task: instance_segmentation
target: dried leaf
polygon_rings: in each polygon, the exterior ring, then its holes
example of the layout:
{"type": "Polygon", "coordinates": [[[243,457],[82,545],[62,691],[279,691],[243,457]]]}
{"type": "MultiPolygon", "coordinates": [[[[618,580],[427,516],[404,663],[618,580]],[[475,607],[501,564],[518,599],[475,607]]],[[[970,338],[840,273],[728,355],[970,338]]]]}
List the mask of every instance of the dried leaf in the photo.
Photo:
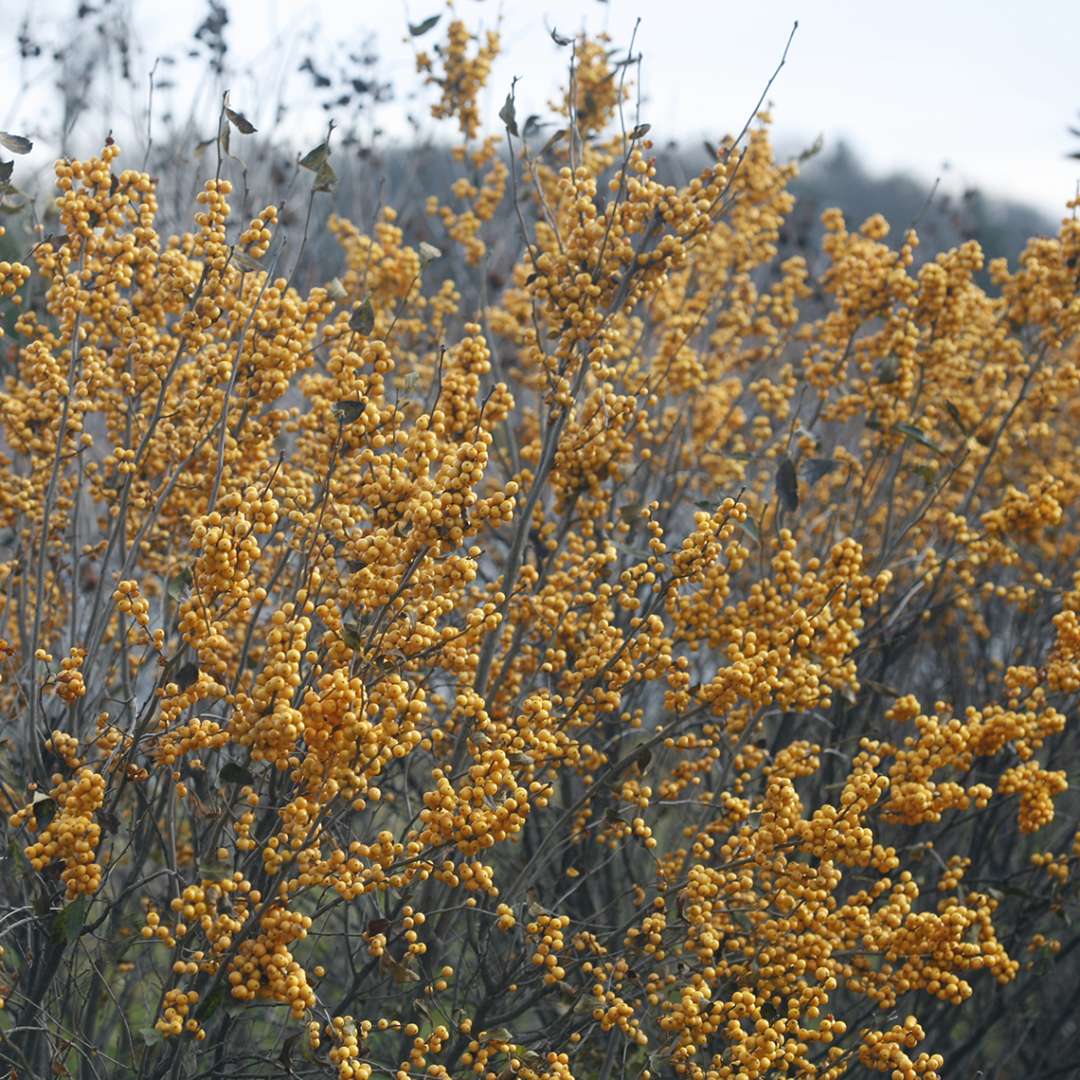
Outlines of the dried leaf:
{"type": "Polygon", "coordinates": [[[958,408],[953,402],[946,400],[945,407],[950,417],[959,430],[966,436],[970,436],[970,430],[964,422],[958,408]]]}
{"type": "Polygon", "coordinates": [[[327,290],[332,299],[339,303],[347,299],[348,294],[339,277],[334,277],[327,286],[327,290]]]}
{"type": "Polygon", "coordinates": [[[416,37],[423,35],[435,27],[440,20],[442,14],[436,14],[426,18],[415,24],[410,23],[408,28],[411,36],[416,37]]]}
{"type": "Polygon", "coordinates": [[[812,458],[805,461],[803,465],[803,471],[808,483],[812,486],[825,476],[831,473],[841,466],[839,462],[831,458],[812,458]]]}
{"type": "Polygon", "coordinates": [[[819,133],[812,144],[799,153],[797,161],[804,163],[816,156],[820,153],[824,146],[824,137],[823,133],[819,133]]]}
{"type": "Polygon", "coordinates": [[[343,621],[342,625],[341,634],[342,639],[349,648],[355,652],[361,651],[363,647],[363,640],[362,635],[363,627],[363,623],[351,623],[343,621]]]}
{"type": "Polygon", "coordinates": [[[558,129],[549,139],[542,148],[540,152],[542,155],[554,147],[556,143],[565,138],[568,132],[567,129],[558,129]]]}
{"type": "Polygon", "coordinates": [[[280,1064],[292,1075],[291,1063],[293,1050],[301,1037],[301,1033],[297,1032],[285,1039],[278,1059],[280,1064]]]}
{"type": "Polygon", "coordinates": [[[370,295],[357,307],[353,311],[350,316],[349,323],[350,329],[365,336],[369,336],[373,331],[375,323],[375,310],[370,295]]]}
{"type": "Polygon", "coordinates": [[[551,38],[556,45],[560,47],[564,47],[572,43],[572,38],[567,37],[558,33],[557,29],[553,27],[550,32],[551,38]]]}
{"type": "Polygon", "coordinates": [[[191,569],[186,567],[175,573],[168,578],[166,587],[168,597],[175,602],[181,601],[185,596],[193,581],[191,569]]]}
{"type": "Polygon", "coordinates": [[[247,768],[235,762],[229,761],[221,769],[219,775],[220,783],[227,783],[249,785],[254,783],[254,776],[247,768]]]}
{"type": "Polygon", "coordinates": [[[395,960],[385,952],[380,959],[380,965],[382,969],[390,974],[394,982],[399,986],[408,983],[420,981],[420,975],[409,967],[402,963],[395,960]]]}
{"type": "Polygon", "coordinates": [[[647,123],[642,123],[634,127],[630,133],[631,140],[638,140],[643,138],[651,129],[651,124],[647,123]]]}
{"type": "Polygon", "coordinates": [[[219,984],[213,992],[200,1001],[193,1014],[196,1020],[204,1021],[213,1015],[221,1005],[225,998],[225,984],[219,984]]]}
{"type": "Polygon", "coordinates": [[[875,373],[875,377],[880,383],[890,384],[897,381],[899,377],[901,367],[899,358],[894,355],[889,355],[882,359],[878,365],[875,373]]]}
{"type": "Polygon", "coordinates": [[[12,161],[0,161],[0,182],[6,183],[10,178],[12,174],[14,162],[12,161]]]}
{"type": "Polygon", "coordinates": [[[761,541],[760,532],[756,521],[748,515],[745,520],[738,523],[739,527],[760,547],[761,541]]]}
{"type": "Polygon", "coordinates": [[[785,455],[781,460],[777,470],[775,484],[778,495],[785,510],[790,513],[797,511],[799,504],[798,479],[795,467],[790,458],[785,455]]]}
{"type": "Polygon", "coordinates": [[[939,455],[944,455],[944,451],[935,443],[931,440],[918,428],[913,425],[905,423],[897,423],[893,430],[908,437],[939,455]]]}
{"type": "Polygon", "coordinates": [[[228,107],[225,107],[225,114],[232,125],[242,134],[248,135],[256,133],[257,129],[254,126],[243,114],[228,107]]]}
{"type": "Polygon", "coordinates": [[[304,168],[317,173],[323,164],[328,160],[330,151],[328,143],[324,141],[302,157],[299,162],[300,167],[304,168]]]}
{"type": "Polygon", "coordinates": [[[328,160],[324,160],[320,165],[317,171],[313,190],[317,192],[331,192],[336,189],[338,179],[336,173],[330,164],[328,160]]]}
{"type": "Polygon", "coordinates": [[[179,688],[182,693],[197,683],[200,675],[200,671],[198,665],[193,662],[187,662],[179,671],[173,680],[179,688]]]}
{"type": "Polygon", "coordinates": [[[70,945],[78,938],[82,930],[91,901],[90,897],[86,895],[81,895],[58,912],[54,918],[52,928],[53,937],[58,941],[62,941],[66,945],[70,945]]]}
{"type": "Polygon", "coordinates": [[[332,409],[342,424],[351,424],[358,420],[363,414],[365,410],[365,406],[363,402],[348,400],[336,402],[332,409]]]}
{"type": "Polygon", "coordinates": [[[31,140],[23,136],[15,135],[6,132],[0,131],[0,144],[10,152],[21,155],[29,154],[33,148],[33,144],[31,140]]]}
{"type": "Polygon", "coordinates": [[[240,250],[234,249],[232,259],[234,263],[240,266],[244,270],[256,272],[262,270],[263,266],[259,261],[249,254],[240,250]]]}
{"type": "Polygon", "coordinates": [[[433,261],[442,257],[443,252],[437,247],[425,241],[421,241],[418,247],[418,252],[422,263],[427,263],[433,261]]]}
{"type": "Polygon", "coordinates": [[[518,126],[517,128],[515,105],[513,90],[507,95],[504,103],[498,114],[499,118],[503,122],[511,136],[519,136],[518,126]]]}

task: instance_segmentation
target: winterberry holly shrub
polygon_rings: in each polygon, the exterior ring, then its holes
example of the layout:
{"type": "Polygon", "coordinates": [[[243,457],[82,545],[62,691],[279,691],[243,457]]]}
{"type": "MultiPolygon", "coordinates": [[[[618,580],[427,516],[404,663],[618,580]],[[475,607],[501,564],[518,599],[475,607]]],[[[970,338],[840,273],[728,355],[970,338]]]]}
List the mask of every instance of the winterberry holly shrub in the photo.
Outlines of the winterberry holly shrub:
{"type": "MultiPolygon", "coordinates": [[[[1077,701],[1080,690],[1079,227],[1074,200],[1057,236],[1033,239],[1015,267],[984,261],[975,242],[918,262],[916,232],[827,212],[825,241],[811,259],[777,254],[797,165],[773,156],[765,111],[688,181],[659,176],[647,125],[631,120],[630,79],[604,40],[575,40],[567,90],[543,118],[522,118],[513,91],[499,113],[503,135],[485,139],[479,101],[499,42],[452,20],[443,46],[416,56],[461,179],[430,199],[428,238],[406,237],[388,192],[375,222],[330,221],[345,267],[310,289],[293,280],[276,204],[238,217],[228,155],[200,191],[190,231],[163,237],[155,228],[157,182],[110,140],[96,157],[55,163],[58,230],[0,269],[7,334],[0,406],[0,629],[5,873],[0,880],[0,1056],[10,1077],[579,1078],[940,1077],[1007,1059],[1018,1039],[1066,1068],[1078,902],[1077,701]],[[513,273],[494,284],[484,265],[506,219],[515,222],[513,273]]],[[[297,164],[308,211],[334,187],[333,134],[297,164]]],[[[247,135],[243,115],[223,108],[218,142],[247,135]]]]}

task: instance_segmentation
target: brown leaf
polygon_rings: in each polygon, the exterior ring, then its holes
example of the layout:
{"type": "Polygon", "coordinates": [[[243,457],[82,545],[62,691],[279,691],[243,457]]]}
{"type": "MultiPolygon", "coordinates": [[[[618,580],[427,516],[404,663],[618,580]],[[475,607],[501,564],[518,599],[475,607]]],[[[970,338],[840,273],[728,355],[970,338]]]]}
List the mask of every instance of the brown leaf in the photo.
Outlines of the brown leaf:
{"type": "Polygon", "coordinates": [[[225,113],[228,119],[241,133],[246,135],[256,133],[257,129],[254,126],[243,114],[226,106],[225,113]]]}
{"type": "Polygon", "coordinates": [[[0,131],[0,143],[4,148],[13,153],[23,155],[30,153],[33,148],[33,144],[31,140],[23,136],[16,135],[0,131]]]}

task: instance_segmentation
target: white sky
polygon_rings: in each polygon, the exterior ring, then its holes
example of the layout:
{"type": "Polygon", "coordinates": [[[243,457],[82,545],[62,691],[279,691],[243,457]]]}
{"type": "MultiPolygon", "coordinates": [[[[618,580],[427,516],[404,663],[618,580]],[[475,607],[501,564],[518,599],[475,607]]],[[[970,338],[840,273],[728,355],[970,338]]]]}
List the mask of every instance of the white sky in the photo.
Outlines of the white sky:
{"type": "MultiPolygon", "coordinates": [[[[777,64],[794,19],[800,21],[787,64],[771,90],[777,141],[809,143],[821,131],[828,146],[845,137],[873,172],[907,169],[930,182],[939,175],[950,190],[973,184],[988,192],[1028,201],[1057,218],[1080,182],[1080,162],[1066,157],[1080,146],[1066,125],[1080,126],[1080,3],[1066,0],[908,0],[904,3],[855,0],[510,0],[457,0],[456,10],[474,26],[491,26],[501,14],[504,52],[492,76],[486,111],[493,118],[513,76],[518,75],[519,116],[543,109],[565,65],[566,54],[549,41],[546,28],[609,30],[616,44],[625,46],[640,15],[637,45],[644,53],[642,120],[650,122],[656,138],[711,139],[740,128],[777,64]]],[[[251,61],[254,73],[232,79],[232,101],[257,124],[271,122],[272,102],[283,70],[294,100],[305,96],[307,83],[294,69],[307,50],[305,35],[317,29],[314,50],[326,53],[337,43],[361,45],[366,30],[377,35],[381,73],[401,91],[416,84],[405,26],[444,9],[437,0],[232,0],[227,35],[235,61],[251,61]]],[[[186,43],[205,12],[204,0],[113,0],[131,4],[145,59],[135,65],[147,71],[154,55],[186,43]]],[[[0,122],[11,131],[41,123],[43,92],[17,97],[18,72],[13,37],[27,0],[0,0],[7,30],[0,42],[0,122]]],[[[47,33],[60,29],[75,0],[35,0],[34,24],[47,33]]],[[[300,140],[318,134],[322,111],[313,108],[289,119],[300,140]]],[[[388,132],[405,133],[404,112],[419,105],[402,101],[379,116],[388,132]]],[[[144,89],[110,105],[135,116],[146,100],[144,89]]],[[[179,95],[185,104],[195,98],[196,86],[181,74],[179,95]]],[[[48,161],[56,149],[44,146],[33,157],[48,161]]],[[[207,98],[207,131],[212,133],[214,110],[207,98]]],[[[421,42],[428,47],[442,30],[443,23],[421,42]]]]}

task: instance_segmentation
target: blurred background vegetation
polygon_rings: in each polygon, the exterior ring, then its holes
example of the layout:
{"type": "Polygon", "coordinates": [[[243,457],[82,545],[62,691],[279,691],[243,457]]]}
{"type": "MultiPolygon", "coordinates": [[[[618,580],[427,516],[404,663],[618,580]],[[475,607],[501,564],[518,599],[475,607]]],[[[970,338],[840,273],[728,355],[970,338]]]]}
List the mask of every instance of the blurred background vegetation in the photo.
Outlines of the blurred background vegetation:
{"type": "MultiPolygon", "coordinates": [[[[233,102],[234,107],[273,121],[244,143],[245,202],[237,211],[247,215],[263,192],[288,192],[298,153],[318,139],[319,131],[298,130],[301,114],[309,120],[314,106],[337,124],[334,166],[340,180],[332,200],[322,200],[321,215],[337,214],[367,222],[381,202],[396,206],[408,240],[435,239],[423,205],[426,194],[445,198],[455,177],[448,157],[412,104],[413,71],[388,71],[374,32],[342,42],[331,31],[313,24],[296,40],[275,42],[260,71],[234,63],[229,42],[247,17],[241,5],[209,0],[195,26],[177,24],[174,49],[155,57],[141,54],[134,20],[146,11],[132,0],[70,0],[70,17],[56,23],[38,19],[33,8],[7,25],[17,56],[17,93],[0,118],[7,131],[32,101],[35,139],[57,157],[92,152],[111,130],[133,160],[145,155],[145,165],[160,178],[161,223],[170,229],[187,223],[192,199],[213,149],[220,97],[231,86],[260,82],[260,102],[233,102]],[[412,137],[389,136],[382,126],[386,106],[404,103],[412,137]]],[[[956,194],[908,173],[876,174],[865,167],[853,145],[820,137],[811,147],[780,144],[780,150],[805,162],[792,189],[799,201],[781,241],[795,251],[813,254],[821,234],[820,213],[828,207],[839,207],[853,224],[879,212],[892,224],[895,236],[914,223],[921,237],[920,261],[967,239],[977,239],[987,256],[1016,259],[1029,237],[1055,232],[1055,223],[1032,205],[989,196],[975,186],[956,194]]],[[[21,162],[0,201],[9,235],[0,239],[0,257],[12,258],[50,228],[47,195],[52,185],[47,156],[38,153],[33,169],[21,162]]],[[[697,172],[709,157],[707,145],[670,143],[662,150],[663,166],[675,180],[697,172]]],[[[298,281],[332,271],[341,251],[326,231],[315,228],[298,281]]],[[[493,251],[490,271],[497,276],[505,272],[510,251],[493,251]]],[[[282,218],[289,225],[288,199],[282,218]]],[[[414,31],[432,20],[411,24],[414,31]]]]}

